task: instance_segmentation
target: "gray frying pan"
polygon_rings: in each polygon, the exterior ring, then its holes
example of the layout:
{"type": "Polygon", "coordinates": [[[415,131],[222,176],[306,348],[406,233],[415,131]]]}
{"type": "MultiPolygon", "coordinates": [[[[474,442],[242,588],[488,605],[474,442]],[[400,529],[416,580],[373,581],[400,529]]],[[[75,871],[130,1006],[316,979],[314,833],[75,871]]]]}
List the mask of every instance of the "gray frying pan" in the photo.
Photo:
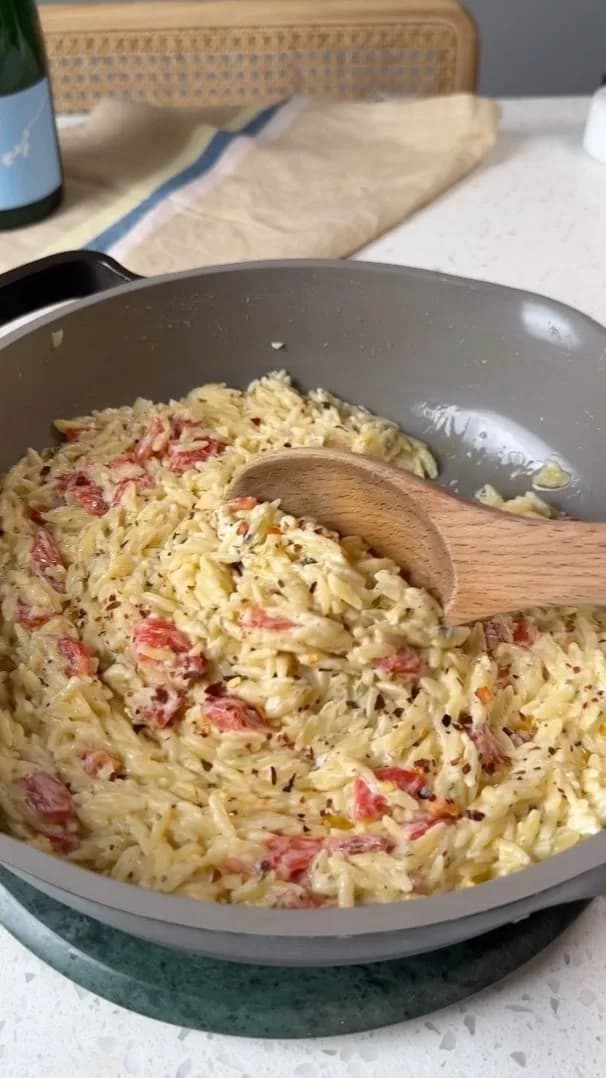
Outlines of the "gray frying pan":
{"type": "MultiPolygon", "coordinates": [[[[606,403],[606,329],[568,307],[532,294],[429,272],[373,264],[329,261],[251,264],[194,271],[150,280],[138,280],[107,257],[85,252],[56,256],[0,277],[0,322],[66,299],[112,290],[39,318],[33,326],[14,331],[0,343],[0,471],[10,466],[30,446],[41,448],[50,443],[52,418],[126,404],[142,394],[163,401],[205,381],[220,380],[240,387],[278,365],[286,367],[304,390],[319,385],[400,422],[407,431],[429,441],[441,461],[441,482],[469,497],[487,480],[509,495],[528,488],[530,475],[548,458],[555,457],[571,475],[570,485],[557,496],[561,509],[585,519],[599,519],[606,499],[605,439],[606,403]],[[275,352],[270,342],[285,341],[285,350],[275,352]]],[[[268,910],[206,903],[154,893],[97,875],[0,834],[0,861],[30,884],[75,909],[136,936],[192,953],[261,964],[321,965],[373,962],[444,947],[523,917],[541,908],[606,892],[606,835],[604,831],[570,850],[509,877],[466,890],[420,900],[344,910],[268,910]]]]}

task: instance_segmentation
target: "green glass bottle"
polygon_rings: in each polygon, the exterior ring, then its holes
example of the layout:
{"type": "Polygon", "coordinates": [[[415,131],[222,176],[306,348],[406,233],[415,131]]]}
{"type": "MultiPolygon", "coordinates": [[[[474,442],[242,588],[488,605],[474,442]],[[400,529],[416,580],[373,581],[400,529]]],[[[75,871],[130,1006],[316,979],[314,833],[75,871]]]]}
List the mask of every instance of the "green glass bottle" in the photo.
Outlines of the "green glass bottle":
{"type": "Polygon", "coordinates": [[[39,220],[49,214],[60,203],[63,187],[62,170],[44,45],[35,0],[0,0],[0,230],[21,227],[39,220]]]}

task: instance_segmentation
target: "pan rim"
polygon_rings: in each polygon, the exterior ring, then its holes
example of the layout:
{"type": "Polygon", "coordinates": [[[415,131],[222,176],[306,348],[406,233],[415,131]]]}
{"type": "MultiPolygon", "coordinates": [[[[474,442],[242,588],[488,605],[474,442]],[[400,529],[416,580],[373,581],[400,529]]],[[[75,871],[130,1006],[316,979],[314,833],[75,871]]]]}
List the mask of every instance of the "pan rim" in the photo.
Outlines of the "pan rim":
{"type": "MultiPolygon", "coordinates": [[[[602,831],[571,848],[512,874],[465,889],[454,890],[418,899],[366,905],[343,909],[285,910],[217,903],[148,890],[136,884],[125,883],[36,849],[11,836],[0,834],[0,863],[9,870],[60,889],[71,896],[148,920],[235,936],[250,936],[292,939],[298,937],[359,937],[430,928],[511,907],[511,920],[516,919],[516,906],[603,867],[606,875],[606,831],[602,831]]],[[[592,896],[593,888],[586,888],[587,894],[572,893],[569,899],[592,896]]]]}
{"type": "Polygon", "coordinates": [[[127,281],[86,297],[67,301],[49,310],[31,314],[26,323],[4,333],[0,338],[0,352],[34,331],[85,309],[111,301],[117,297],[157,287],[175,281],[245,273],[252,271],[283,271],[289,269],[370,274],[387,273],[419,280],[439,282],[472,291],[477,291],[539,301],[550,306],[555,310],[568,313],[592,328],[604,339],[604,351],[599,357],[606,359],[606,327],[590,315],[567,303],[541,293],[494,282],[410,266],[373,261],[328,259],[273,259],[205,266],[127,281]]]}
{"type": "MultiPolygon", "coordinates": [[[[229,935],[292,939],[316,937],[339,938],[381,935],[431,927],[471,918],[508,906],[514,919],[518,905],[602,868],[606,877],[606,830],[585,839],[572,848],[513,874],[471,887],[425,898],[331,910],[273,910],[241,905],[224,905],[146,890],[138,885],[123,883],[38,850],[11,836],[0,834],[0,862],[10,869],[54,886],[69,895],[148,920],[229,935]]],[[[293,269],[323,273],[332,272],[356,275],[393,274],[410,279],[440,282],[467,290],[496,294],[513,299],[536,299],[589,325],[605,343],[599,358],[606,358],[606,328],[590,316],[561,301],[537,293],[494,283],[434,271],[380,262],[312,259],[281,259],[210,266],[136,280],[33,316],[27,323],[5,333],[0,340],[0,353],[35,331],[68,319],[72,313],[127,295],[179,280],[195,280],[251,272],[293,269]]]]}

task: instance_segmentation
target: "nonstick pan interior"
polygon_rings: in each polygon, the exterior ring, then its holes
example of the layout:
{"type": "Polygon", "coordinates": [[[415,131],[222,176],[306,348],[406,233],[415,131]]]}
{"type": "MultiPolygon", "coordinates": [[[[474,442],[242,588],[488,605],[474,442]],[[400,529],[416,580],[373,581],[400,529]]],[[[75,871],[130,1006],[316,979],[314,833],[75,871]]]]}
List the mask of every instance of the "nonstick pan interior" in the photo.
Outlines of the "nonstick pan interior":
{"type": "MultiPolygon", "coordinates": [[[[303,390],[319,385],[401,423],[405,430],[429,442],[441,464],[440,482],[469,498],[487,481],[509,496],[529,488],[532,476],[547,459],[556,459],[570,476],[570,483],[552,499],[568,514],[600,520],[606,499],[602,421],[606,413],[606,330],[577,312],[539,296],[421,271],[361,263],[287,262],[212,269],[123,285],[108,294],[79,302],[7,337],[0,351],[0,469],[8,468],[30,445],[40,449],[51,442],[51,419],[132,402],[137,396],[166,401],[205,381],[222,381],[238,387],[278,366],[288,370],[303,390]]],[[[378,960],[443,946],[474,935],[549,904],[589,896],[606,887],[606,835],[602,834],[559,856],[516,875],[466,891],[419,901],[344,911],[270,911],[210,905],[151,893],[91,874],[0,835],[0,858],[35,885],[70,905],[129,932],[193,952],[244,961],[309,965],[378,960]]],[[[68,298],[55,279],[52,299],[68,298]]],[[[21,298],[27,282],[22,274],[19,284],[21,298]]]]}

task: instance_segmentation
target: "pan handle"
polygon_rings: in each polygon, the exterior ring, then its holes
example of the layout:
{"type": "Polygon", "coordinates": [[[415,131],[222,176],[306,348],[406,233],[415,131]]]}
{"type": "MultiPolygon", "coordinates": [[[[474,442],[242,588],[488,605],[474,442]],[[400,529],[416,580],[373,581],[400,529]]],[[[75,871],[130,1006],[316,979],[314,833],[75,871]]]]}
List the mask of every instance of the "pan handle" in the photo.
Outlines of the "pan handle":
{"type": "Polygon", "coordinates": [[[132,273],[108,255],[93,251],[83,250],[64,252],[51,255],[0,274],[0,325],[55,304],[89,295],[112,288],[119,284],[140,279],[139,275],[132,273]]]}

